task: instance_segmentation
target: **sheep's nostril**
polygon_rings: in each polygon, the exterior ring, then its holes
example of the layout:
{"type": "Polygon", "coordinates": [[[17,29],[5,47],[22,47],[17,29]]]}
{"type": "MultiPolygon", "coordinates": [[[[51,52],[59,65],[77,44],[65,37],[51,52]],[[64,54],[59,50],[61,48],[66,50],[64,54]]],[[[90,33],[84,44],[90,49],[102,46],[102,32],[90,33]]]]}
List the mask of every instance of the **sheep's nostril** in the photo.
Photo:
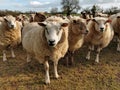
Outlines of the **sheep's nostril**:
{"type": "Polygon", "coordinates": [[[50,45],[51,44],[54,44],[55,40],[49,40],[50,45]]]}
{"type": "Polygon", "coordinates": [[[100,31],[103,32],[104,30],[103,26],[102,28],[101,26],[100,31]]]}
{"type": "Polygon", "coordinates": [[[49,46],[54,46],[55,44],[54,45],[55,40],[49,40],[49,46]]]}
{"type": "Polygon", "coordinates": [[[103,30],[105,28],[101,27],[100,30],[103,30]]]}
{"type": "Polygon", "coordinates": [[[87,33],[90,31],[86,30],[86,34],[87,33]]]}
{"type": "Polygon", "coordinates": [[[14,28],[14,25],[11,25],[11,28],[14,28]]]}

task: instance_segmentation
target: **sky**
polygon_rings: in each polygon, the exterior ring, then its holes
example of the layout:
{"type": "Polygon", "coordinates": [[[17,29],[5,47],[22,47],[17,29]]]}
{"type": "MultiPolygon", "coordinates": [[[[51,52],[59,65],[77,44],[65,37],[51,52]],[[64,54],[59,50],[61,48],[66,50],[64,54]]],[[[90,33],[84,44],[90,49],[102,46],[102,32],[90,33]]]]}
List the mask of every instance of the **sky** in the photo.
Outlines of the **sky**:
{"type": "MultiPolygon", "coordinates": [[[[61,0],[0,0],[0,10],[4,10],[8,9],[9,10],[14,10],[12,11],[16,10],[23,11],[23,12],[28,11],[38,11],[43,12],[45,11],[50,12],[51,8],[59,8],[57,9],[61,10],[61,0]]],[[[82,8],[90,7],[95,4],[99,5],[101,8],[105,9],[116,6],[120,8],[120,0],[79,0],[80,3],[79,3],[82,8]]]]}

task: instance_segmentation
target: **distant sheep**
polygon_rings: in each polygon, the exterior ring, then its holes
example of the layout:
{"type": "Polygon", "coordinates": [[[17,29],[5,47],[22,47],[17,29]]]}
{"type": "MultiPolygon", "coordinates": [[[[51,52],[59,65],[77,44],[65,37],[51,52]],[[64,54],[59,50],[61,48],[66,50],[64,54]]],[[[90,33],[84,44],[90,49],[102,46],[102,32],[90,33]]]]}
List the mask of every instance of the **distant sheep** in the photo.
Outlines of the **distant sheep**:
{"type": "Polygon", "coordinates": [[[6,55],[6,48],[11,48],[12,57],[16,57],[15,56],[13,49],[13,48],[21,42],[21,28],[18,22],[19,21],[16,21],[15,17],[14,17],[10,15],[3,17],[1,17],[0,22],[0,49],[3,50],[3,61],[6,61],[7,60],[6,55]]]}
{"type": "Polygon", "coordinates": [[[43,22],[39,23],[36,22],[30,23],[23,28],[23,36],[22,41],[23,47],[27,52],[27,61],[30,61],[32,56],[34,56],[39,62],[44,64],[45,68],[46,75],[45,76],[45,83],[48,84],[50,83],[49,71],[49,67],[48,60],[52,60],[54,63],[54,67],[55,77],[58,78],[59,76],[57,70],[57,66],[59,59],[65,55],[68,49],[68,23],[64,22],[64,20],[62,18],[58,17],[49,17],[48,19],[43,22]]]}
{"type": "Polygon", "coordinates": [[[29,19],[26,15],[22,14],[21,14],[17,16],[16,19],[18,21],[22,23],[22,27],[23,26],[28,23],[29,23],[29,19]]]}
{"type": "Polygon", "coordinates": [[[95,16],[102,17],[108,17],[108,14],[101,13],[97,13],[97,15],[95,16]]]}
{"type": "Polygon", "coordinates": [[[43,13],[34,13],[36,14],[31,14],[30,18],[30,22],[41,22],[45,21],[46,17],[43,13]]]}
{"type": "MultiPolygon", "coordinates": [[[[82,46],[84,42],[84,38],[85,34],[89,33],[88,32],[87,27],[87,20],[83,19],[79,17],[73,16],[75,17],[71,17],[70,19],[69,28],[69,37],[68,35],[69,39],[68,37],[69,44],[68,55],[70,58],[71,64],[73,64],[74,59],[73,55],[75,51],[79,49],[81,46],[82,48],[82,46]]],[[[68,64],[68,56],[67,58],[67,66],[68,64]]]]}
{"type": "Polygon", "coordinates": [[[99,61],[99,54],[101,50],[107,46],[108,46],[108,45],[112,39],[114,34],[114,32],[109,22],[111,22],[111,20],[108,20],[110,19],[99,17],[97,17],[95,18],[90,21],[89,20],[88,26],[89,32],[86,37],[86,39],[85,39],[88,44],[89,48],[88,55],[87,53],[86,59],[90,60],[88,59],[90,59],[90,54],[93,46],[97,46],[97,53],[95,61],[96,62],[98,63],[99,61]]]}

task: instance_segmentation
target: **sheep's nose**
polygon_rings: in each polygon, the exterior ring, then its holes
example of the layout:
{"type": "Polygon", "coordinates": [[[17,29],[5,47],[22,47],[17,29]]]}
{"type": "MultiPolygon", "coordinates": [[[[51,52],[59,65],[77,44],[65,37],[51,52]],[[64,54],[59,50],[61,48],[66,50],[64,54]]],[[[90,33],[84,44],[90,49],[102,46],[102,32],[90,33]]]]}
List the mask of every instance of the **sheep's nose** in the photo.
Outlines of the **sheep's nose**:
{"type": "Polygon", "coordinates": [[[101,27],[100,30],[103,30],[105,28],[101,27]]]}
{"type": "Polygon", "coordinates": [[[14,25],[11,25],[11,28],[14,28],[14,25]]]}
{"type": "Polygon", "coordinates": [[[103,32],[104,28],[102,27],[101,26],[100,31],[103,32]]]}
{"type": "Polygon", "coordinates": [[[86,34],[87,33],[90,31],[86,30],[86,34]]]}
{"type": "Polygon", "coordinates": [[[49,40],[50,43],[54,43],[56,41],[54,40],[49,40]]]}
{"type": "Polygon", "coordinates": [[[54,46],[55,44],[54,45],[55,40],[49,40],[49,44],[50,46],[54,46]]]}

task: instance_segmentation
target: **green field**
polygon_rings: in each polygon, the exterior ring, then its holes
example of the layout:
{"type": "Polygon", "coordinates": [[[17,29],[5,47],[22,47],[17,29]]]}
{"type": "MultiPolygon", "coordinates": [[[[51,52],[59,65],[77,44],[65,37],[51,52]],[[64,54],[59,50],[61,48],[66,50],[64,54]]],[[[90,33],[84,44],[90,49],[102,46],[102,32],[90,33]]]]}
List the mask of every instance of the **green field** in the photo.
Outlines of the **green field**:
{"type": "Polygon", "coordinates": [[[79,50],[75,53],[74,58],[75,56],[75,64],[76,65],[67,67],[64,65],[65,61],[64,59],[63,59],[59,61],[58,69],[58,73],[59,73],[61,77],[57,80],[54,78],[53,69],[53,64],[52,62],[48,62],[50,63],[50,75],[51,81],[50,85],[45,85],[44,82],[44,77],[45,73],[44,70],[44,66],[38,63],[37,60],[34,60],[29,63],[27,63],[25,59],[26,57],[26,55],[24,51],[20,48],[18,48],[15,50],[17,58],[13,59],[10,56],[10,52],[7,53],[8,58],[9,60],[5,62],[2,61],[2,54],[0,54],[0,90],[120,90],[120,52],[117,52],[116,49],[116,45],[117,44],[113,43],[111,44],[101,52],[100,57],[100,63],[98,64],[94,63],[95,55],[95,53],[93,52],[90,60],[89,61],[85,60],[85,57],[87,53],[87,49],[86,46],[84,46],[79,50]]]}

